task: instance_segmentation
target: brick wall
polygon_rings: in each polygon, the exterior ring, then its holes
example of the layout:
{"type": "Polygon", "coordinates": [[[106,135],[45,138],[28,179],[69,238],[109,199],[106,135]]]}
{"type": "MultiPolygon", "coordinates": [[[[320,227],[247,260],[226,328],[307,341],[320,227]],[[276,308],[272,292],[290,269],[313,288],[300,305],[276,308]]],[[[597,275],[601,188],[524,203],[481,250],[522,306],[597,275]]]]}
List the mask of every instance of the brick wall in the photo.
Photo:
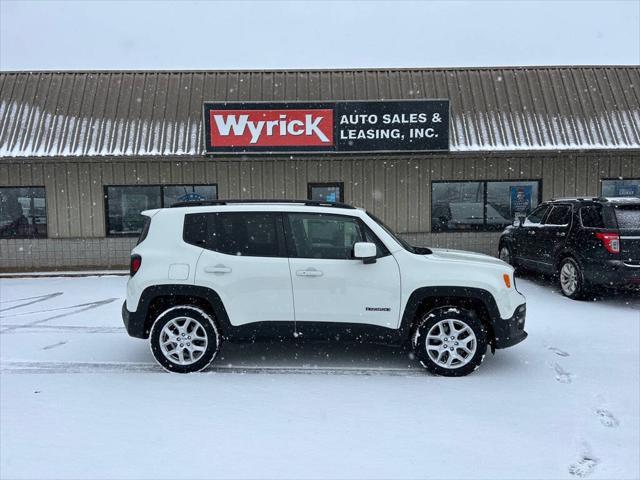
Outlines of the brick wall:
{"type": "Polygon", "coordinates": [[[130,251],[135,245],[137,238],[96,238],[94,239],[22,239],[0,240],[0,270],[5,272],[18,271],[73,270],[80,269],[128,269],[130,251]]]}

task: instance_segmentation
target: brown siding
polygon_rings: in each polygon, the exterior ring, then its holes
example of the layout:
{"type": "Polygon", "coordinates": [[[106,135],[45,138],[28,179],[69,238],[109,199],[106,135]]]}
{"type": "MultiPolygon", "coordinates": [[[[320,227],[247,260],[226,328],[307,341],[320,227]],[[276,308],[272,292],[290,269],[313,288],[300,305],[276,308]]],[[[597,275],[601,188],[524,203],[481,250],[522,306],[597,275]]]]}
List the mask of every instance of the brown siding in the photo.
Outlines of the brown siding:
{"type": "Polygon", "coordinates": [[[107,185],[217,183],[220,198],[306,198],[308,182],[345,182],[345,201],[371,210],[400,232],[424,233],[430,230],[430,214],[431,180],[475,180],[542,179],[542,198],[570,196],[596,196],[600,194],[600,181],[604,178],[640,178],[640,153],[625,154],[561,154],[495,155],[484,157],[475,155],[439,156],[329,159],[316,157],[290,160],[269,158],[235,159],[214,161],[204,158],[190,160],[160,159],[106,160],[100,163],[62,159],[32,159],[30,163],[12,161],[0,163],[0,186],[42,185],[46,186],[49,238],[103,237],[105,233],[103,187],[107,185]]]}

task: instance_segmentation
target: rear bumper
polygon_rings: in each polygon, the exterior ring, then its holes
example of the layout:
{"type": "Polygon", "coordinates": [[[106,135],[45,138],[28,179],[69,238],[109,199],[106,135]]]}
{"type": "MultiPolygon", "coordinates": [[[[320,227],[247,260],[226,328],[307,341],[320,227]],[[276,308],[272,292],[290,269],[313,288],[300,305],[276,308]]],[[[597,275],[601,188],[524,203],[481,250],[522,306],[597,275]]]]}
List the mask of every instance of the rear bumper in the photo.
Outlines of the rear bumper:
{"type": "Polygon", "coordinates": [[[584,276],[586,281],[591,284],[621,288],[640,288],[640,266],[629,265],[619,260],[608,260],[603,262],[589,262],[584,264],[584,276]]]}
{"type": "Polygon", "coordinates": [[[493,326],[495,337],[495,348],[499,349],[508,348],[521,342],[529,335],[524,331],[526,314],[526,304],[523,304],[516,308],[513,316],[507,320],[501,319],[496,321],[493,326]]]}
{"type": "Polygon", "coordinates": [[[149,336],[146,333],[144,328],[145,320],[145,316],[137,312],[132,312],[128,311],[126,301],[122,304],[122,316],[123,322],[128,334],[133,337],[145,339],[149,336]]]}

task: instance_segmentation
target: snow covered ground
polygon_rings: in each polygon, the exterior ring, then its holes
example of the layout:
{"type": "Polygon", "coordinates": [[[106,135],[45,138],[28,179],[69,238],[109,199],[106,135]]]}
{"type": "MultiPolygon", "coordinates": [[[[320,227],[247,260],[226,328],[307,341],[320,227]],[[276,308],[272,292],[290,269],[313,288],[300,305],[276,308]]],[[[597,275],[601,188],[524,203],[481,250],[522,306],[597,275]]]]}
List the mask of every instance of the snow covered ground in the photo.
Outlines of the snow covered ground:
{"type": "Polygon", "coordinates": [[[0,279],[0,478],[278,478],[578,478],[638,478],[640,474],[640,298],[625,294],[592,302],[575,302],[561,297],[549,282],[518,279],[518,287],[528,298],[527,340],[516,347],[489,355],[477,373],[461,379],[430,377],[402,350],[363,345],[260,344],[244,346],[225,345],[209,372],[185,376],[166,374],[155,364],[145,341],[127,337],[119,317],[126,277],[108,277],[0,279]]]}

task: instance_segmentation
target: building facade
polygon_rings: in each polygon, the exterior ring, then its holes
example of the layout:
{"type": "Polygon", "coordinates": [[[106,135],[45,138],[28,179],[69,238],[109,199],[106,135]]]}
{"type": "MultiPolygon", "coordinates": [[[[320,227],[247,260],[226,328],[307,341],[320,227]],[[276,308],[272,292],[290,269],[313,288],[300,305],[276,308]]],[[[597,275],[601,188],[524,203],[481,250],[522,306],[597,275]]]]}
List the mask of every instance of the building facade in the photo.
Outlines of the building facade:
{"type": "Polygon", "coordinates": [[[519,68],[326,71],[186,72],[0,72],[0,271],[124,268],[141,226],[140,211],[192,199],[313,199],[342,201],[368,209],[412,243],[497,254],[497,240],[502,229],[546,199],[570,196],[640,196],[640,67],[525,67],[519,68]],[[439,151],[208,153],[203,106],[207,102],[336,102],[356,100],[387,101],[396,100],[446,99],[449,103],[447,148],[439,151]]]}

